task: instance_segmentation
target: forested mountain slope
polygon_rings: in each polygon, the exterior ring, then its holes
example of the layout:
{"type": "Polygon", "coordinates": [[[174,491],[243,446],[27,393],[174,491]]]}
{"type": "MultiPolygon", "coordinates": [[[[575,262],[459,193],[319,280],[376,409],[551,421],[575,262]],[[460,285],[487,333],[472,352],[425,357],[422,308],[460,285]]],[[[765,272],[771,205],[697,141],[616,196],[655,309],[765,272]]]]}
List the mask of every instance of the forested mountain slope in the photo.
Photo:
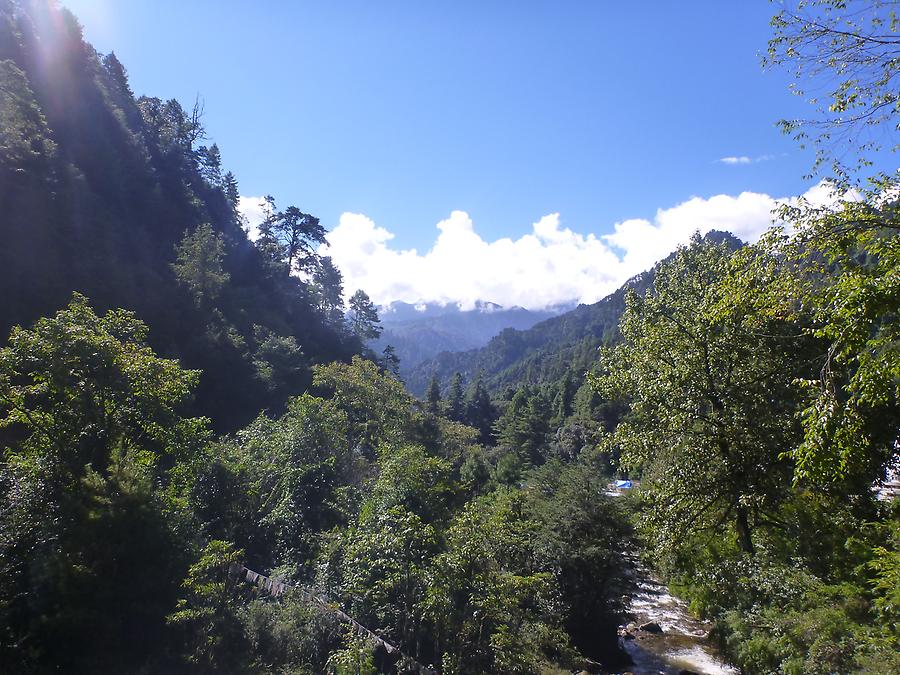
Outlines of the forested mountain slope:
{"type": "MultiPolygon", "coordinates": [[[[787,203],[779,215],[786,225],[745,246],[726,233],[695,234],[673,254],[602,301],[521,331],[508,330],[479,351],[445,356],[444,392],[434,377],[423,400],[414,399],[396,374],[396,355],[386,349],[380,365],[363,345],[381,332],[373,302],[360,288],[343,308],[343,279],[331,259],[316,254],[327,235],[316,217],[267,197],[257,240],[249,243],[236,210],[238,190],[215,145],[205,145],[199,110],[132,94],[122,64],[85,44],[76,20],[51,0],[0,0],[0,330],[17,323],[0,343],[0,671],[25,674],[216,673],[515,675],[648,671],[620,647],[623,639],[647,648],[668,642],[652,672],[694,672],[681,658],[694,649],[673,631],[670,598],[645,618],[647,587],[633,572],[636,555],[712,625],[704,636],[744,673],[900,673],[900,501],[878,488],[900,461],[900,175],[874,177],[870,191],[841,185],[834,204],[787,203]],[[611,491],[614,478],[635,479],[631,490],[611,491]]],[[[840,80],[847,74],[832,50],[875,62],[886,78],[860,88],[860,68],[840,84],[829,112],[857,111],[896,130],[895,51],[900,27],[886,2],[867,20],[859,2],[794,2],[827,11],[805,18],[786,7],[774,19],[767,60],[817,46],[840,80]]]]}
{"type": "Polygon", "coordinates": [[[563,310],[551,310],[533,311],[518,307],[506,308],[491,302],[478,302],[472,310],[461,310],[458,305],[436,306],[429,305],[418,310],[412,305],[396,302],[381,311],[381,321],[385,331],[373,345],[376,352],[381,352],[388,344],[393,346],[400,361],[400,374],[406,377],[420,362],[433,358],[443,351],[461,351],[482,347],[503,330],[507,328],[526,330],[541,321],[556,315],[563,310]]]}
{"type": "MultiPolygon", "coordinates": [[[[654,270],[649,270],[634,277],[610,295],[591,305],[580,305],[573,310],[541,322],[527,330],[505,329],[483,348],[457,352],[444,352],[418,365],[406,378],[409,389],[416,395],[423,396],[433,375],[443,390],[447,389],[455,373],[461,373],[463,381],[472,382],[481,372],[486,387],[496,393],[506,387],[550,382],[560,379],[567,370],[573,369],[583,373],[595,359],[597,346],[616,340],[619,320],[623,312],[626,293],[630,289],[643,294],[652,284],[654,270]]],[[[738,248],[742,243],[729,233],[713,231],[704,236],[706,240],[716,243],[727,241],[732,248],[738,248]]]]}
{"type": "MultiPolygon", "coordinates": [[[[66,304],[74,290],[86,295],[97,309],[123,307],[134,311],[151,326],[150,341],[156,350],[204,373],[197,393],[197,411],[212,416],[219,427],[233,427],[253,416],[261,404],[278,408],[289,393],[297,393],[308,383],[310,363],[348,357],[361,348],[358,342],[343,334],[340,322],[330,321],[322,294],[288,274],[299,259],[292,259],[271,239],[268,248],[249,243],[237,212],[238,186],[233,174],[223,172],[218,146],[206,144],[199,105],[187,111],[176,101],[133,95],[124,68],[113,53],[103,57],[84,41],[79,23],[69,12],[52,4],[0,0],[0,228],[4,237],[0,252],[0,334],[4,340],[13,325],[26,325],[66,304]],[[185,241],[178,270],[176,247],[189,232],[195,238],[185,241]]],[[[314,255],[301,261],[314,268],[314,255]]]]}

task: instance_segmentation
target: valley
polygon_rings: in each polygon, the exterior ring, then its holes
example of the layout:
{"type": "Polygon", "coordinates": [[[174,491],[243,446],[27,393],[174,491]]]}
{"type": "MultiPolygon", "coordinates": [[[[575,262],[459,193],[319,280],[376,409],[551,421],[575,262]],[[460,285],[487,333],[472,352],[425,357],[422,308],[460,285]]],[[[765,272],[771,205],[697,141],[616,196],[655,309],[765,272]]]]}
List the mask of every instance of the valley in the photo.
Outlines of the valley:
{"type": "Polygon", "coordinates": [[[747,23],[760,9],[680,6],[548,6],[396,5],[336,10],[326,3],[262,7],[225,3],[74,3],[85,19],[55,0],[0,0],[0,670],[11,673],[356,675],[900,673],[900,203],[893,151],[897,146],[897,3],[816,1],[766,7],[765,33],[747,23]],[[789,178],[799,155],[766,149],[776,107],[761,94],[737,50],[748,32],[759,38],[769,81],[797,91],[826,78],[825,93],[779,124],[819,182],[789,178]],[[206,71],[212,92],[240,93],[219,107],[182,96],[206,71]],[[498,212],[514,185],[516,213],[537,212],[529,232],[498,212]],[[642,206],[684,200],[646,217],[625,216],[624,195],[642,206]],[[653,63],[618,41],[647,30],[653,63]],[[553,209],[569,201],[586,224],[580,232],[553,209]],[[419,224],[435,210],[445,213],[430,244],[419,224]],[[686,110],[697,117],[661,139],[663,125],[686,110]],[[762,148],[742,155],[713,143],[727,127],[729,144],[762,148]],[[460,200],[496,228],[478,232],[460,200]],[[695,90],[692,77],[734,64],[695,90]],[[684,177],[694,177],[706,196],[685,192],[684,177]]]}

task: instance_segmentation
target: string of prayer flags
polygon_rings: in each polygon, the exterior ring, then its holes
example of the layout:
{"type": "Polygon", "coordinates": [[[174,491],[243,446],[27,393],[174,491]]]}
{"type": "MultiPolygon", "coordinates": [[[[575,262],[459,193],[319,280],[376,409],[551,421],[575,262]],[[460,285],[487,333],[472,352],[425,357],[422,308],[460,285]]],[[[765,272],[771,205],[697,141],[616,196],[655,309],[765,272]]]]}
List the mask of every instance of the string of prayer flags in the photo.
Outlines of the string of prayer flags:
{"type": "Polygon", "coordinates": [[[435,675],[435,671],[422,665],[382,638],[324,599],[301,587],[296,587],[258,573],[244,566],[235,563],[229,566],[229,575],[239,578],[243,577],[247,582],[257,586],[273,597],[280,597],[288,590],[293,588],[298,591],[308,600],[319,605],[334,614],[342,621],[351,625],[357,632],[366,636],[389,654],[399,653],[401,660],[413,665],[421,675],[435,675]]]}

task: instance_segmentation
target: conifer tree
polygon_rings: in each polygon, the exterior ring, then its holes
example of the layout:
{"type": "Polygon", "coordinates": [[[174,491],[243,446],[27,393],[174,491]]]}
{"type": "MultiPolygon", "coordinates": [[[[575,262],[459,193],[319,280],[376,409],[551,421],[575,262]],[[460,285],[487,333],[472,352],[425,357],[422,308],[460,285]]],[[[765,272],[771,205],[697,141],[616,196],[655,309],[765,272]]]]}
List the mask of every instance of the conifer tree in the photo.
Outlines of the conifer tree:
{"type": "Polygon", "coordinates": [[[212,187],[218,188],[223,186],[223,178],[221,172],[222,162],[221,153],[217,145],[214,142],[210,147],[200,146],[197,151],[197,157],[202,178],[212,187]]]}
{"type": "Polygon", "coordinates": [[[573,414],[573,405],[577,389],[574,383],[571,370],[567,370],[564,375],[563,379],[559,382],[556,395],[553,402],[554,413],[554,417],[552,421],[554,426],[559,426],[564,424],[565,420],[573,414]]]}
{"type": "Polygon", "coordinates": [[[465,412],[464,405],[462,382],[462,373],[456,372],[452,380],[448,395],[446,407],[446,416],[450,419],[456,421],[463,421],[465,412]]]}
{"type": "Polygon", "coordinates": [[[331,325],[338,325],[342,323],[344,306],[343,293],[343,279],[340,271],[334,264],[331,257],[325,256],[318,259],[312,274],[312,289],[319,311],[331,325]]]}
{"type": "Polygon", "coordinates": [[[483,376],[480,372],[475,381],[470,388],[467,396],[465,410],[465,423],[479,430],[481,443],[490,444],[492,440],[492,430],[496,417],[496,411],[483,382],[483,376]]]}
{"type": "Polygon", "coordinates": [[[318,218],[303,212],[296,206],[290,206],[282,211],[277,210],[274,198],[267,194],[264,209],[266,217],[259,227],[260,234],[257,245],[277,262],[286,266],[288,273],[297,270],[302,271],[309,270],[315,263],[317,259],[315,251],[318,246],[326,243],[325,232],[318,218]]]}
{"type": "Polygon", "coordinates": [[[113,51],[102,58],[102,63],[107,72],[122,94],[133,97],[133,93],[128,82],[127,72],[124,66],[119,60],[113,51]]]}
{"type": "Polygon", "coordinates": [[[387,344],[382,352],[382,363],[385,369],[399,379],[399,368],[400,360],[393,345],[387,344]]]}
{"type": "Polygon", "coordinates": [[[376,339],[380,336],[383,329],[380,325],[380,321],[377,310],[368,295],[361,289],[354,293],[349,302],[349,320],[351,331],[360,341],[365,342],[376,339]]]}
{"type": "Polygon", "coordinates": [[[501,445],[520,454],[523,460],[540,465],[544,460],[544,450],[548,443],[548,435],[550,431],[550,403],[540,391],[534,392],[527,386],[521,386],[496,424],[496,435],[501,445]]]}
{"type": "Polygon", "coordinates": [[[426,410],[430,413],[436,415],[440,414],[442,401],[440,387],[436,374],[433,374],[428,389],[426,399],[426,410]]]}
{"type": "Polygon", "coordinates": [[[236,178],[232,172],[230,170],[224,174],[222,181],[222,186],[226,197],[229,201],[234,209],[236,210],[238,206],[240,197],[238,183],[236,178]]]}
{"type": "Polygon", "coordinates": [[[197,306],[202,308],[206,307],[220,294],[222,287],[229,281],[230,275],[223,269],[222,261],[226,250],[222,236],[214,231],[209,223],[203,223],[192,232],[187,232],[176,248],[177,259],[172,268],[179,282],[190,290],[197,306]]]}

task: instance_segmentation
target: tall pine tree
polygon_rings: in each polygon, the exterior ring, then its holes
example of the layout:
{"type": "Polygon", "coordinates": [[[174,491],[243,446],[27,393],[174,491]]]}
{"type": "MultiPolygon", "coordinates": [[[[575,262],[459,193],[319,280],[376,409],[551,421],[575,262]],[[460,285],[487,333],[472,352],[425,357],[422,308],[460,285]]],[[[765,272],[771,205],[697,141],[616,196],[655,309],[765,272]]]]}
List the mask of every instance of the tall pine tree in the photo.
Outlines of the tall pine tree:
{"type": "Polygon", "coordinates": [[[362,342],[376,339],[380,336],[383,329],[381,325],[377,310],[368,295],[362,290],[357,290],[349,300],[349,322],[352,333],[362,342]]]}

